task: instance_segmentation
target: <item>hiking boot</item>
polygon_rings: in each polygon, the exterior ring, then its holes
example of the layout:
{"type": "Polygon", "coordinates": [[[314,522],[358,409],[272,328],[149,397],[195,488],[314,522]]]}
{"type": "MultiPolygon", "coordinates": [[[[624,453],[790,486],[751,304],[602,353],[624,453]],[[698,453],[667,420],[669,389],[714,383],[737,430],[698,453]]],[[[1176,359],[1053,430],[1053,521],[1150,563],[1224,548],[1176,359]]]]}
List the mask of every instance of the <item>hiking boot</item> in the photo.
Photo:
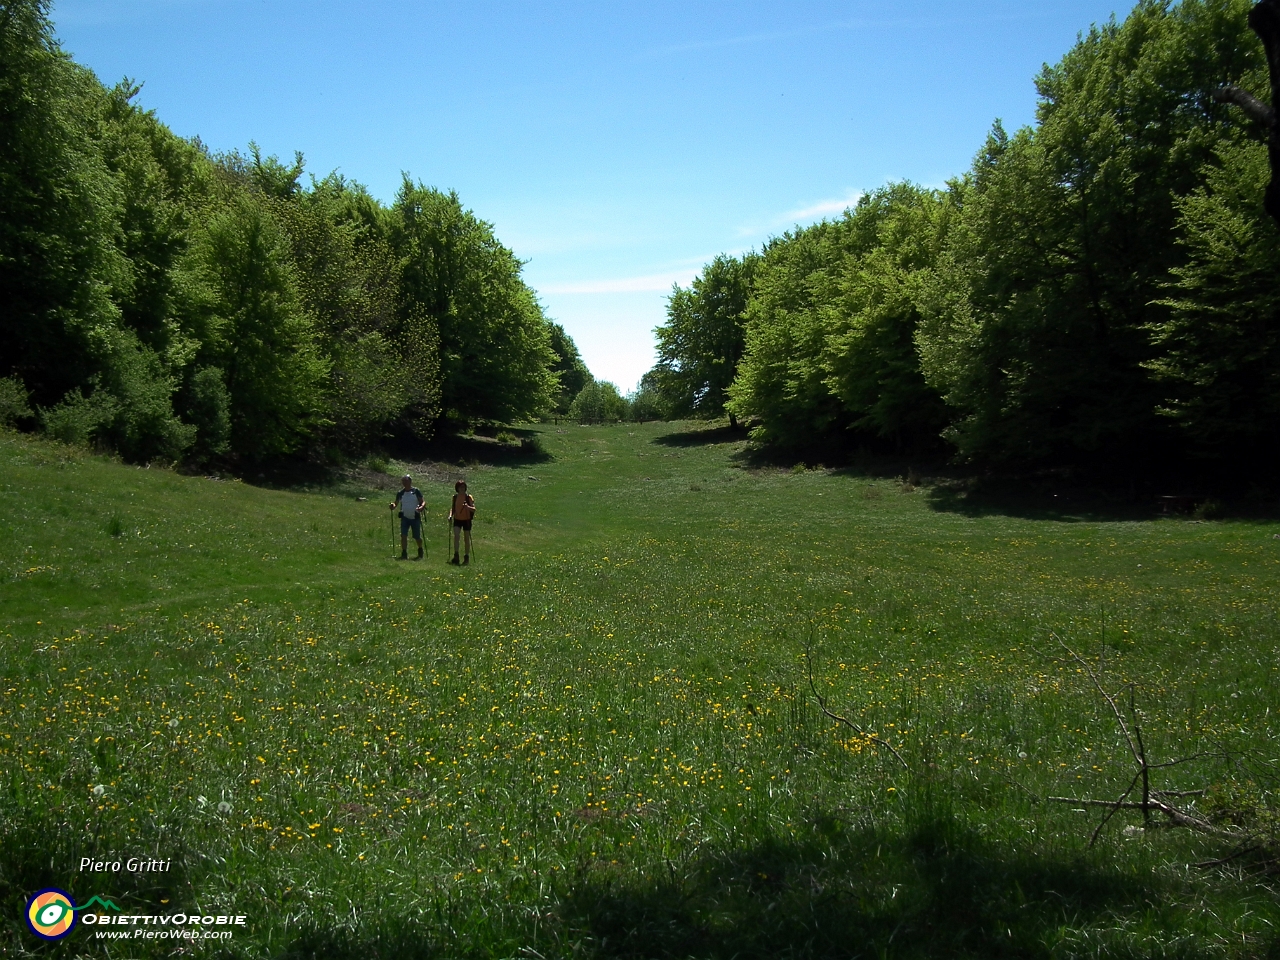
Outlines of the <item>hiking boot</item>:
{"type": "Polygon", "coordinates": [[[456,553],[449,562],[452,565],[460,565],[459,557],[456,553]]]}
{"type": "Polygon", "coordinates": [[[424,558],[424,547],[419,547],[417,551],[417,555],[416,559],[420,560],[424,558]]]}
{"type": "Polygon", "coordinates": [[[407,551],[402,551],[398,558],[400,560],[408,560],[407,551]]]}
{"type": "Polygon", "coordinates": [[[465,555],[463,559],[461,565],[469,565],[469,555],[465,555]]]}

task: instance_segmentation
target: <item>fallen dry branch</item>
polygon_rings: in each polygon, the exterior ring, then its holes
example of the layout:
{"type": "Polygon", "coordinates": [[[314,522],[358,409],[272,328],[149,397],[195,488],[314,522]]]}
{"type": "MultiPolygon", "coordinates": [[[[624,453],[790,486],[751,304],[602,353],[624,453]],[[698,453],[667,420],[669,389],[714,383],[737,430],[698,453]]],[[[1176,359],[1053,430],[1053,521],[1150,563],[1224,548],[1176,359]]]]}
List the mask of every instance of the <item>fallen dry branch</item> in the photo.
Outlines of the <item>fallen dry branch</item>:
{"type": "Polygon", "coordinates": [[[804,652],[809,686],[822,712],[828,717],[852,730],[860,736],[885,748],[901,763],[903,767],[909,769],[908,764],[898,751],[891,743],[873,734],[866,732],[861,726],[829,709],[825,698],[818,692],[814,681],[811,650],[812,642],[805,643],[804,652]]]}
{"type": "Polygon", "coordinates": [[[1204,795],[1205,789],[1165,791],[1151,788],[1151,775],[1153,771],[1179,765],[1200,758],[1201,754],[1153,764],[1148,758],[1134,702],[1134,684],[1128,684],[1129,698],[1127,718],[1116,697],[1105,689],[1097,672],[1092,665],[1055,635],[1055,639],[1073,662],[1087,675],[1095,690],[1107,703],[1118,725],[1136,768],[1134,775],[1126,789],[1115,799],[1047,797],[1048,802],[1063,803],[1086,808],[1091,807],[1107,809],[1107,813],[1093,830],[1089,846],[1093,846],[1107,823],[1119,810],[1142,810],[1145,826],[1150,826],[1153,814],[1163,814],[1171,825],[1238,842],[1246,842],[1253,839],[1246,834],[1214,825],[1203,818],[1176,806],[1171,801],[1178,798],[1204,795]],[[1141,783],[1141,799],[1130,799],[1132,792],[1141,783]]]}
{"type": "Polygon", "coordinates": [[[1211,835],[1237,841],[1245,841],[1250,839],[1247,835],[1215,826],[1207,821],[1154,798],[1146,801],[1112,800],[1050,796],[1045,799],[1049,802],[1062,803],[1082,807],[1097,807],[1110,808],[1113,812],[1123,809],[1142,810],[1146,813],[1154,811],[1165,814],[1173,825],[1186,827],[1211,835]]]}

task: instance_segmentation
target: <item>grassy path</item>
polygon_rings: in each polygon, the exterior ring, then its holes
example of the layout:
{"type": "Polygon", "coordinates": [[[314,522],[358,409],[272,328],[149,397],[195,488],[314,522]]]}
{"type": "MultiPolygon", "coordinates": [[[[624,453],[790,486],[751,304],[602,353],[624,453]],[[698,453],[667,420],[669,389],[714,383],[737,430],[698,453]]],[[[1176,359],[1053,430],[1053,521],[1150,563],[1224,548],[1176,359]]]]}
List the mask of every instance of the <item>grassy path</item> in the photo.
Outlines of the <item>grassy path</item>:
{"type": "MultiPolygon", "coordinates": [[[[1237,819],[1266,808],[1277,749],[1279,528],[1276,524],[1018,516],[835,471],[744,470],[725,435],[652,426],[538,428],[549,460],[466,470],[479,504],[476,564],[460,570],[443,564],[448,482],[419,480],[434,510],[427,563],[393,563],[386,490],[299,494],[128,468],[19,438],[0,437],[0,770],[0,891],[8,919],[0,950],[39,953],[19,920],[27,894],[47,884],[152,911],[162,904],[249,915],[248,928],[215,949],[236,956],[1262,956],[1280,947],[1276,895],[1238,860],[1221,870],[1187,866],[1233,852],[1219,842],[1121,814],[1087,847],[1097,816],[1041,801],[1047,795],[1117,796],[1132,776],[1110,715],[1060,643],[1098,663],[1111,689],[1132,683],[1148,748],[1156,758],[1204,756],[1161,773],[1168,789],[1212,788],[1201,809],[1237,819]],[[168,857],[171,873],[97,876],[76,870],[82,856],[168,857]],[[812,646],[817,689],[869,734],[892,743],[908,764],[820,714],[806,685],[805,646],[812,646]]],[[[140,940],[123,953],[84,927],[72,933],[73,949],[98,956],[169,956],[171,945],[140,940]]]]}

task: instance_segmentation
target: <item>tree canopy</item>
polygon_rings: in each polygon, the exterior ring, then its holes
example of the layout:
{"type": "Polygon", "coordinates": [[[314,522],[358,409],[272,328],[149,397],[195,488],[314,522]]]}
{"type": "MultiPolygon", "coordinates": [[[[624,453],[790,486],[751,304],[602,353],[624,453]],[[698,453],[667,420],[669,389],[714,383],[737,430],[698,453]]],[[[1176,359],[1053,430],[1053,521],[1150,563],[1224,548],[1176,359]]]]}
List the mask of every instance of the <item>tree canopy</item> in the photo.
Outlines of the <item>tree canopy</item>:
{"type": "Polygon", "coordinates": [[[455,195],[406,178],[394,203],[383,206],[361,186],[334,175],[304,183],[304,156],[285,163],[250,143],[247,152],[213,155],[198,141],[184,141],[134,103],[139,87],[128,81],[109,89],[62,53],[54,39],[46,0],[16,0],[0,9],[0,300],[0,369],[6,423],[36,425],[63,439],[108,445],[129,459],[320,457],[361,452],[392,433],[427,438],[443,423],[526,420],[567,402],[590,379],[571,339],[548,319],[521,275],[521,263],[455,195]]]}
{"type": "MultiPolygon", "coordinates": [[[[1231,452],[1254,461],[1269,454],[1280,397],[1280,356],[1275,329],[1276,226],[1265,218],[1267,135],[1223,99],[1224,86],[1263,98],[1269,89],[1263,48],[1248,26],[1249,0],[1142,0],[1124,20],[1094,27],[1036,80],[1040,101],[1034,126],[1008,134],[997,121],[968,171],[938,191],[897,183],[872,191],[842,217],[788,233],[768,242],[751,274],[750,293],[738,312],[744,337],[724,409],[752,420],[754,441],[777,447],[883,444],[903,452],[946,444],[956,458],[986,464],[1136,464],[1231,452]]],[[[682,414],[694,409],[698,389],[713,397],[694,345],[717,341],[724,319],[699,301],[733,261],[719,257],[688,290],[672,294],[667,327],[659,328],[660,361],[646,380],[682,414]]]]}
{"type": "MultiPolygon", "coordinates": [[[[739,258],[722,255],[709,264],[687,289],[675,286],[668,300],[667,323],[655,329],[659,358],[656,383],[660,384],[669,416],[694,416],[707,418],[725,415],[729,387],[737,373],[745,346],[745,317],[760,256],[752,253],[739,258]]],[[[735,413],[729,408],[728,413],[732,422],[735,413]]]]}
{"type": "Polygon", "coordinates": [[[630,412],[629,404],[612,382],[591,380],[586,383],[575,397],[569,408],[568,416],[582,423],[608,423],[626,419],[630,412]]]}

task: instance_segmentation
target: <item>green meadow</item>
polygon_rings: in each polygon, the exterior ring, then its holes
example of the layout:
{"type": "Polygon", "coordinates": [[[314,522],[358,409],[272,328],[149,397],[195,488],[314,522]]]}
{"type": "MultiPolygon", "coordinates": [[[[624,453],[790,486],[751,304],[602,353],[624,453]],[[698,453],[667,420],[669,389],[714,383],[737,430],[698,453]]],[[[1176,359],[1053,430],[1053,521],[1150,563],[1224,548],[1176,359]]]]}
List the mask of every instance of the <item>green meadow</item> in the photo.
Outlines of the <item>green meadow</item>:
{"type": "Polygon", "coordinates": [[[752,466],[735,434],[683,423],[586,427],[538,425],[523,448],[473,442],[450,464],[382,464],[306,492],[136,468],[16,434],[0,435],[0,884],[3,956],[487,957],[1277,957],[1280,949],[1274,834],[1280,664],[1275,614],[1280,588],[1280,523],[1197,520],[1062,498],[979,499],[943,482],[915,486],[854,471],[752,466]],[[125,913],[179,911],[247,916],[230,941],[106,940],[84,922],[57,945],[39,942],[23,921],[26,898],[45,886],[110,900],[125,913]],[[1153,788],[1221,831],[1250,834],[1257,842],[1170,826],[1162,815],[1076,804],[1047,798],[1118,799],[1137,772],[1111,707],[1089,678],[1091,670],[1142,739],[1153,788]],[[429,500],[426,561],[394,562],[389,497],[408,467],[429,500]],[[446,566],[445,519],[453,478],[465,475],[478,502],[473,564],[446,566]],[[81,859],[166,858],[164,873],[81,873],[81,859]]]}

